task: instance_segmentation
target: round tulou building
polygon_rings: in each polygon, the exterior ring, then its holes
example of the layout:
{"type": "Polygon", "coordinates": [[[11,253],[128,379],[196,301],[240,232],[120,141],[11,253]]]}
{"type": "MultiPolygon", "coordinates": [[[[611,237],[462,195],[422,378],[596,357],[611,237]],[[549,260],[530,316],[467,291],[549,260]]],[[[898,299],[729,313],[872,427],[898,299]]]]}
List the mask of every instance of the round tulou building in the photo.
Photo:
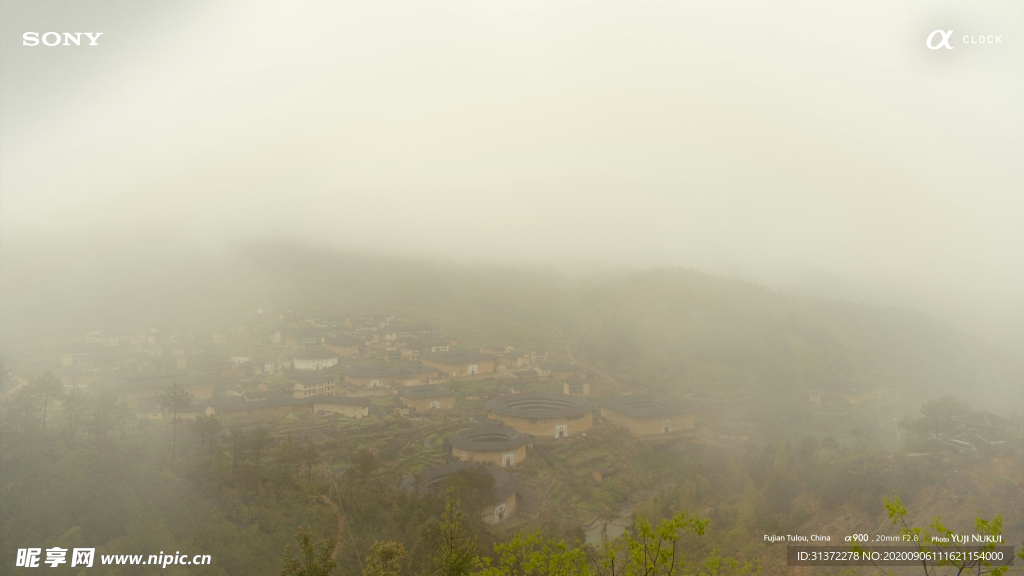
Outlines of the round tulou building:
{"type": "Polygon", "coordinates": [[[452,457],[462,461],[485,463],[501,467],[509,467],[517,465],[525,460],[527,453],[527,447],[533,442],[530,435],[502,425],[490,425],[464,430],[450,437],[448,441],[452,448],[452,457]]]}
{"type": "Polygon", "coordinates": [[[482,519],[489,524],[494,524],[510,518],[521,511],[528,515],[535,515],[539,507],[539,501],[528,488],[520,484],[518,478],[502,469],[470,462],[458,462],[426,468],[419,473],[405,478],[399,486],[408,492],[421,495],[436,489],[440,489],[448,476],[461,470],[484,470],[494,478],[494,484],[496,503],[481,510],[482,519]]]}
{"type": "Polygon", "coordinates": [[[650,437],[673,434],[678,435],[695,429],[694,410],[688,405],[676,399],[652,395],[635,395],[612,398],[602,402],[601,413],[610,423],[623,427],[636,437],[650,437]]]}
{"type": "Polygon", "coordinates": [[[593,423],[592,406],[581,397],[571,396],[563,394],[542,392],[527,392],[499,397],[490,401],[485,405],[489,416],[520,432],[533,435],[536,439],[555,438],[565,438],[577,435],[591,427],[593,423]]]}

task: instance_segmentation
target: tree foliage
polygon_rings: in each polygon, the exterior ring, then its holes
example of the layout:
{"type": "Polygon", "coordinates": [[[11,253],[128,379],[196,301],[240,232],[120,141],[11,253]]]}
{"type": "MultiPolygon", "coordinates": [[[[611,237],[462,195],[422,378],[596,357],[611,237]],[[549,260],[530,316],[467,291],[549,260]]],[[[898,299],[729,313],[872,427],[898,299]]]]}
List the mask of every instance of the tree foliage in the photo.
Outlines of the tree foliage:
{"type": "MultiPolygon", "coordinates": [[[[908,512],[897,494],[890,499],[885,497],[885,506],[890,522],[899,528],[899,534],[914,545],[917,550],[925,552],[932,551],[942,552],[941,559],[934,566],[922,561],[922,568],[926,576],[936,574],[943,568],[952,569],[954,574],[987,574],[998,576],[1007,573],[1009,562],[1013,559],[1007,558],[1005,564],[998,564],[966,554],[949,554],[949,552],[966,552],[966,545],[958,538],[962,533],[945,526],[939,517],[934,517],[930,525],[930,530],[911,525],[907,520],[908,512]]],[[[987,520],[979,516],[975,518],[974,526],[975,534],[982,536],[1002,536],[1002,516],[997,514],[993,519],[987,520]]],[[[992,537],[977,545],[971,549],[983,552],[990,552],[995,549],[996,543],[992,537]]],[[[1016,556],[1024,561],[1024,541],[1016,556]]],[[[864,551],[860,546],[854,546],[855,551],[864,551]]]]}
{"type": "Polygon", "coordinates": [[[160,397],[158,403],[164,410],[173,414],[172,458],[173,460],[175,456],[176,441],[178,422],[177,415],[179,410],[183,410],[189,406],[193,396],[183,388],[178,383],[174,383],[171,387],[167,388],[160,397]]]}
{"type": "Polygon", "coordinates": [[[366,559],[366,564],[361,576],[399,576],[402,566],[402,561],[406,554],[405,546],[401,542],[389,541],[375,541],[371,547],[369,554],[366,559]]]}
{"type": "Polygon", "coordinates": [[[296,535],[298,547],[298,558],[293,552],[291,545],[287,546],[282,563],[281,576],[327,576],[333,572],[337,564],[333,556],[338,541],[333,537],[327,539],[321,538],[314,541],[313,537],[307,528],[300,527],[296,535]]]}
{"type": "Polygon", "coordinates": [[[445,507],[440,519],[439,530],[439,537],[436,550],[432,557],[435,576],[467,576],[478,562],[476,538],[467,537],[465,530],[466,517],[460,508],[460,503],[455,494],[455,487],[449,487],[447,493],[445,507]]]}
{"type": "Polygon", "coordinates": [[[41,398],[42,408],[41,418],[44,429],[46,425],[47,409],[50,401],[59,399],[64,391],[59,377],[48,371],[38,377],[32,384],[32,391],[41,398]]]}

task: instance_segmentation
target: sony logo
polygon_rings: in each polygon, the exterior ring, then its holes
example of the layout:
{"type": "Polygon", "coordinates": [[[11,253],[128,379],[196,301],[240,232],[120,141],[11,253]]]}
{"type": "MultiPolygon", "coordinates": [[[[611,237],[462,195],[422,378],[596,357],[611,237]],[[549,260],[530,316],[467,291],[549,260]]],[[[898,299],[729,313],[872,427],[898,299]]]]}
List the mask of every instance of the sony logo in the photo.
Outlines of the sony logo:
{"type": "Polygon", "coordinates": [[[43,33],[41,37],[39,32],[25,32],[23,35],[23,46],[35,46],[39,45],[41,40],[43,45],[51,47],[61,45],[68,46],[73,44],[81,46],[83,33],[88,38],[89,42],[87,45],[92,46],[98,45],[98,39],[103,33],[78,32],[74,33],[65,33],[51,32],[43,33]]]}

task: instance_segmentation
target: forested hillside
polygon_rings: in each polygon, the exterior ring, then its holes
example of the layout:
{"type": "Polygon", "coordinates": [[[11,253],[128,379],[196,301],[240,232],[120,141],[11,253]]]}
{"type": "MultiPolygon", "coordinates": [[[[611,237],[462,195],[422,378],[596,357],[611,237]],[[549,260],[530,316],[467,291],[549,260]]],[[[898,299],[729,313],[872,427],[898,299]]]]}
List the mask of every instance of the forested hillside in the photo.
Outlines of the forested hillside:
{"type": "Polygon", "coordinates": [[[911,309],[883,308],[864,304],[818,300],[778,293],[755,285],[680,268],[647,270],[603,267],[476,264],[353,255],[279,242],[249,246],[218,258],[147,267],[146,274],[110,271],[107,283],[91,277],[72,285],[41,270],[34,280],[45,283],[52,292],[74,294],[68,298],[50,297],[46,306],[7,306],[5,334],[72,328],[79,330],[180,322],[214,323],[262,306],[335,311],[342,314],[391,313],[451,324],[453,318],[477,318],[528,324],[553,335],[545,344],[561,347],[571,343],[582,361],[620,376],[623,381],[640,386],[725,387],[747,393],[767,390],[797,393],[820,386],[893,387],[931,395],[969,393],[977,405],[1004,406],[1008,393],[1019,397],[1024,376],[1024,362],[1008,351],[911,309]]]}
{"type": "MultiPolygon", "coordinates": [[[[708,520],[707,538],[685,544],[694,558],[713,558],[718,551],[746,561],[775,558],[767,573],[782,573],[781,561],[761,536],[777,532],[830,530],[832,534],[889,529],[883,498],[896,493],[918,510],[920,524],[939,513],[965,528],[977,514],[1005,514],[1007,535],[1021,535],[1019,425],[1021,362],[1005,351],[912,310],[801,298],[690,270],[465,264],[363,256],[271,243],[206,260],[150,267],[151,272],[113,274],[107,283],[49,284],[48,294],[81,290],[73,299],[48,298],[45,311],[26,301],[6,315],[23,319],[3,326],[4,382],[0,404],[0,574],[8,573],[16,548],[95,546],[102,555],[179,550],[213,555],[216,567],[167,573],[276,574],[299,525],[317,536],[341,536],[339,574],[355,576],[375,540],[405,545],[401,574],[431,574],[445,502],[439,494],[415,499],[399,486],[402,479],[452,459],[450,436],[486,419],[485,402],[521,384],[509,372],[445,378],[458,411],[402,415],[391,389],[374,390],[364,419],[320,412],[194,415],[187,419],[133,412],[128,400],[89,380],[91,369],[107,378],[150,362],[146,337],[119,348],[139,363],[92,368],[64,364],[92,330],[134,330],[154,335],[168,351],[187,347],[192,370],[213,357],[212,396],[292,397],[286,370],[268,374],[263,365],[297,353],[287,336],[311,330],[307,310],[340,323],[321,330],[353,335],[351,322],[362,326],[360,353],[341,359],[331,372],[340,384],[347,366],[386,362],[382,331],[423,323],[469,352],[496,343],[539,354],[538,364],[575,362],[589,373],[595,425],[577,438],[535,444],[515,473],[541,504],[502,527],[485,526],[478,511],[493,500],[487,483],[470,477],[448,482],[458,494],[480,553],[487,555],[521,528],[580,547],[600,523],[637,515],[656,521],[686,510],[708,520]],[[637,438],[601,418],[600,404],[636,391],[686,399],[694,414],[693,431],[658,442],[637,438]],[[1008,417],[971,450],[954,450],[938,433],[959,428],[960,419],[990,405],[1008,417]],[[823,388],[840,400],[811,400],[823,388]]],[[[521,383],[543,393],[562,392],[562,381],[538,379],[521,383]]],[[[164,365],[135,375],[177,374],[178,367],[164,365]]],[[[135,573],[132,567],[107,567],[97,573],[135,573]]]]}

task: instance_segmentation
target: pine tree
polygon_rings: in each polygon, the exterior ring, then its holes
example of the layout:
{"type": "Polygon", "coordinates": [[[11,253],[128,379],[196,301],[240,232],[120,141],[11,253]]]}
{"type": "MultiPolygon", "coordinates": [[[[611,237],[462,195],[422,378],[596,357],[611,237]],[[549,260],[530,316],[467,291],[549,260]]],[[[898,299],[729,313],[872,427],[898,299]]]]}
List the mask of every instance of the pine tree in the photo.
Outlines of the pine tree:
{"type": "Polygon", "coordinates": [[[465,515],[461,512],[459,500],[455,498],[455,492],[453,488],[448,488],[445,509],[441,517],[439,546],[432,558],[436,576],[465,576],[469,574],[477,562],[477,543],[475,538],[467,538],[465,532],[465,515]]]}
{"type": "Polygon", "coordinates": [[[33,387],[36,393],[42,396],[43,405],[42,422],[44,429],[46,424],[47,410],[49,400],[57,399],[62,395],[63,387],[58,377],[51,372],[47,372],[42,375],[34,382],[33,387]]]}
{"type": "Polygon", "coordinates": [[[176,446],[177,416],[178,411],[186,408],[191,404],[192,395],[189,393],[176,382],[170,388],[166,389],[160,398],[159,403],[162,408],[173,413],[173,417],[172,454],[172,460],[174,459],[176,446]]]}

